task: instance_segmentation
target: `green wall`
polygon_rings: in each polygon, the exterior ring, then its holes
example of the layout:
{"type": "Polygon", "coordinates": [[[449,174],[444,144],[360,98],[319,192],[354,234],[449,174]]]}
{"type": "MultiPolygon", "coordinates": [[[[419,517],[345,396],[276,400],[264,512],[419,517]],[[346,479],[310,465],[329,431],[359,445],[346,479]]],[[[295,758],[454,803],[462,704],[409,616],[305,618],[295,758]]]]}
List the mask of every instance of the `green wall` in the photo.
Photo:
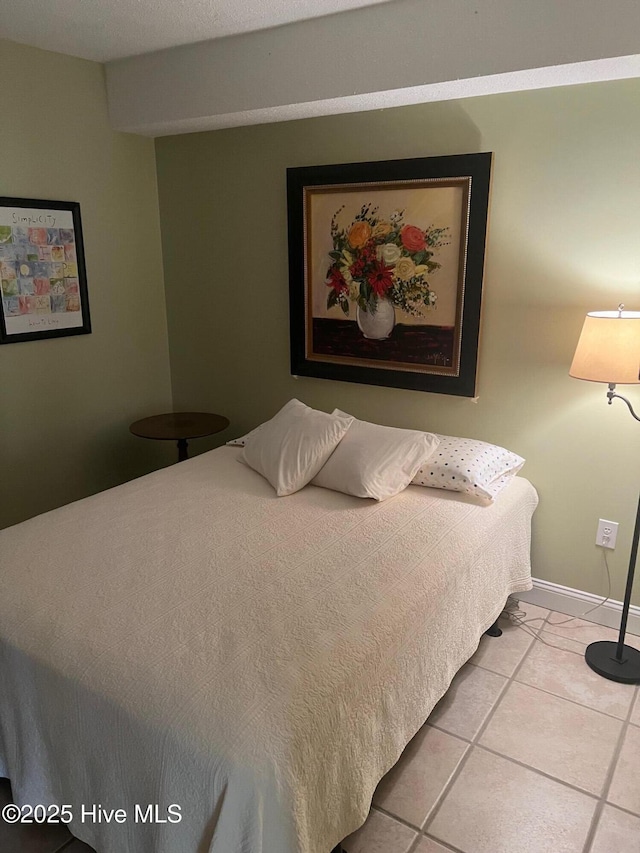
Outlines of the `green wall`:
{"type": "Polygon", "coordinates": [[[110,130],[102,65],[2,41],[0,47],[0,195],[78,201],[81,207],[93,333],[89,335],[10,344],[0,347],[0,527],[135,477],[174,458],[172,449],[129,436],[128,423],[146,414],[172,409],[153,141],[110,130]]]}
{"type": "MultiPolygon", "coordinates": [[[[329,411],[336,405],[360,417],[388,424],[476,437],[507,446],[528,459],[524,473],[538,489],[541,501],[534,526],[534,575],[551,581],[600,594],[606,587],[602,552],[594,544],[598,517],[620,521],[619,547],[610,555],[615,597],[621,599],[640,479],[640,431],[623,404],[607,407],[604,386],[569,379],[568,370],[585,312],[625,304],[631,309],[640,309],[640,157],[640,80],[625,81],[509,94],[157,139],[156,145],[174,400],[177,407],[196,407],[224,413],[232,420],[231,434],[240,434],[267,418],[292,396],[329,411]],[[294,166],[473,152],[495,151],[477,401],[432,394],[289,376],[285,168],[294,166]]],[[[638,388],[626,390],[640,407],[638,388]]]]}

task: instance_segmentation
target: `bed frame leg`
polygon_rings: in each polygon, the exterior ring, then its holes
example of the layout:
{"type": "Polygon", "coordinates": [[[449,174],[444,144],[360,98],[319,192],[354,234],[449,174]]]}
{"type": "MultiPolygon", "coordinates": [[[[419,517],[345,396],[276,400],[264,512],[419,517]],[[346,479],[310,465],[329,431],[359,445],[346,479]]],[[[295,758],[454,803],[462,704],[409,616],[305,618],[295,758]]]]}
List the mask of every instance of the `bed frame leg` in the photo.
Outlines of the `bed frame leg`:
{"type": "Polygon", "coordinates": [[[486,630],[485,634],[491,637],[498,637],[502,635],[502,629],[498,625],[498,619],[491,626],[491,627],[486,630]]]}

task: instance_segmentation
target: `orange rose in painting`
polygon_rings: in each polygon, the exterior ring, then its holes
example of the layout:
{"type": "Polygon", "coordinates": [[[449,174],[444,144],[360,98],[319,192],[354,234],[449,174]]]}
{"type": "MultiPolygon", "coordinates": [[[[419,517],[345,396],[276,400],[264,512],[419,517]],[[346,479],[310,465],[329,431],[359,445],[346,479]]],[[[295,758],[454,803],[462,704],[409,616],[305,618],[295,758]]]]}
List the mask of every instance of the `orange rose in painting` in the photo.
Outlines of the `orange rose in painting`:
{"type": "Polygon", "coordinates": [[[351,227],[348,233],[348,241],[350,246],[355,249],[360,248],[368,242],[372,234],[372,230],[370,224],[365,221],[356,221],[351,227]]]}
{"type": "Polygon", "coordinates": [[[424,250],[426,246],[425,239],[425,235],[423,231],[417,227],[412,225],[405,225],[401,230],[400,235],[401,241],[404,247],[408,252],[413,253],[424,250]]]}

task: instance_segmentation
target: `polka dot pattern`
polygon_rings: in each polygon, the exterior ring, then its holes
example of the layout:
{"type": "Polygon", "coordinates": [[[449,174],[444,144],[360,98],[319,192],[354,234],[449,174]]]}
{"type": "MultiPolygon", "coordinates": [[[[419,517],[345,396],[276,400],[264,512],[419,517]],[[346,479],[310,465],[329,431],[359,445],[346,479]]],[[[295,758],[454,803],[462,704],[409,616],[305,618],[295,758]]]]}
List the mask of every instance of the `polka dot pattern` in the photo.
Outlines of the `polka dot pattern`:
{"type": "Polygon", "coordinates": [[[228,446],[245,447],[247,440],[255,436],[261,428],[262,424],[243,436],[227,441],[226,444],[228,446]]]}
{"type": "Polygon", "coordinates": [[[524,465],[524,459],[502,447],[476,440],[435,434],[440,441],[438,448],[420,469],[411,484],[460,492],[491,501],[504,489],[511,479],[524,465]]]}

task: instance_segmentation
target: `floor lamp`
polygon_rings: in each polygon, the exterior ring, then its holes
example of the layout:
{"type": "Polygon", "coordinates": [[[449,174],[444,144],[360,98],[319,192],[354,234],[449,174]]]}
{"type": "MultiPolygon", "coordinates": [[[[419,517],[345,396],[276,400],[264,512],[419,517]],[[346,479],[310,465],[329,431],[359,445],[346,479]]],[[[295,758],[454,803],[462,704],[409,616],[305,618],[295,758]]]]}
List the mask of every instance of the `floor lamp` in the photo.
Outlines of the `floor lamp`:
{"type": "MultiPolygon", "coordinates": [[[[614,399],[624,400],[634,418],[640,421],[629,400],[615,392],[616,384],[640,384],[640,311],[625,311],[622,303],[616,311],[591,312],[586,316],[569,374],[575,378],[609,384],[607,396],[610,405],[614,399]]],[[[618,641],[601,641],[590,644],[586,649],[585,658],[590,668],[600,675],[611,680],[624,683],[640,683],[640,652],[624,643],[640,535],[640,503],[639,499],[634,531],[618,641]]]]}

